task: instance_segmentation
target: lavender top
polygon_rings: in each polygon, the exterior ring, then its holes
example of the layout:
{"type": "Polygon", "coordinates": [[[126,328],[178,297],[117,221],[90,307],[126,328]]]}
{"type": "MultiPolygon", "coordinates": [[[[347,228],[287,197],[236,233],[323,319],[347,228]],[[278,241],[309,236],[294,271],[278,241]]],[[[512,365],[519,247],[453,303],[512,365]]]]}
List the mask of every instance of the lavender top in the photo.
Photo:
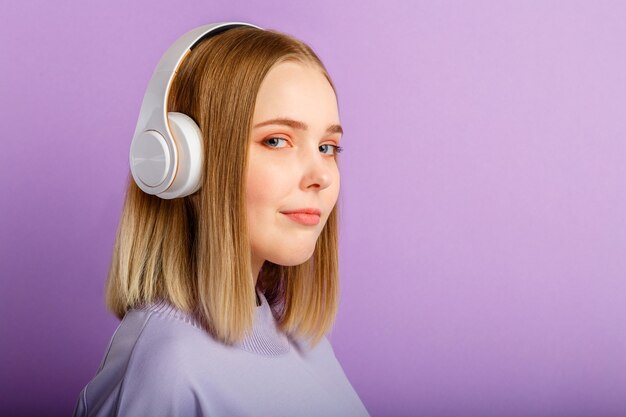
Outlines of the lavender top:
{"type": "Polygon", "coordinates": [[[278,328],[270,306],[262,293],[258,292],[262,305],[257,307],[252,333],[246,335],[243,341],[233,346],[228,346],[218,342],[202,329],[194,318],[164,302],[153,303],[127,312],[114,334],[97,373],[81,392],[73,413],[74,417],[97,416],[169,417],[182,416],[370,416],[347,378],[326,337],[313,349],[286,337],[278,328]]]}

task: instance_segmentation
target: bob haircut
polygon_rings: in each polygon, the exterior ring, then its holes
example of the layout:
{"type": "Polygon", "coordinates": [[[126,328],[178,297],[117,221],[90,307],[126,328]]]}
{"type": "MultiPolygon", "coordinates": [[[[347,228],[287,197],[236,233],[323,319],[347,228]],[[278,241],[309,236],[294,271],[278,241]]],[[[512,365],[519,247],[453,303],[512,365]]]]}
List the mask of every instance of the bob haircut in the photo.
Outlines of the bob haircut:
{"type": "Polygon", "coordinates": [[[250,243],[248,237],[245,198],[245,185],[249,140],[257,94],[261,83],[270,69],[280,62],[293,61],[318,67],[337,93],[325,67],[311,48],[299,40],[276,31],[241,27],[229,30],[204,40],[194,47],[181,64],[168,95],[168,111],[182,112],[193,118],[199,126],[203,136],[205,165],[200,189],[190,196],[169,200],[145,193],[129,178],[106,285],[106,307],[121,320],[129,310],[151,302],[165,300],[177,308],[193,315],[216,340],[229,345],[239,342],[252,327],[255,311],[256,287],[265,295],[281,330],[292,339],[308,339],[314,347],[333,326],[339,301],[338,262],[338,216],[336,204],[329,216],[310,259],[301,265],[283,266],[266,261],[261,268],[256,286],[252,272],[250,243]]]}

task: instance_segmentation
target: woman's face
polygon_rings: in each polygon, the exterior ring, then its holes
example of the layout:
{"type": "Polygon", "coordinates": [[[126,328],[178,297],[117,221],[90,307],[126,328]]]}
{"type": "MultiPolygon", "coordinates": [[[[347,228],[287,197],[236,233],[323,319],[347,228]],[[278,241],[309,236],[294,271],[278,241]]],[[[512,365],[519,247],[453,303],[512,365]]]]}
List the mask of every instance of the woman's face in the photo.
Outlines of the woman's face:
{"type": "Polygon", "coordinates": [[[311,65],[291,62],[284,62],[274,66],[263,81],[257,96],[249,142],[247,181],[247,215],[252,255],[253,273],[257,274],[265,260],[284,266],[298,265],[307,261],[313,254],[317,240],[337,200],[340,187],[340,177],[336,157],[336,148],[339,144],[341,134],[336,96],[331,86],[319,69],[311,65]],[[319,209],[320,215],[318,224],[302,224],[282,212],[306,208],[319,209]]]}

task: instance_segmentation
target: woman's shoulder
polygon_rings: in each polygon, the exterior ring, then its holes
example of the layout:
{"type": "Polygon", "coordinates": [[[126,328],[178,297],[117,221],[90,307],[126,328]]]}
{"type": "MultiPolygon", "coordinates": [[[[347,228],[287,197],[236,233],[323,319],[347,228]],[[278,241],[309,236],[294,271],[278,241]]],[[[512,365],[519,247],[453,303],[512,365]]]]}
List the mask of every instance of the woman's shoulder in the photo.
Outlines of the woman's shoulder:
{"type": "Polygon", "coordinates": [[[185,370],[194,368],[182,366],[185,362],[192,363],[194,358],[194,351],[205,351],[214,341],[190,315],[162,301],[142,305],[127,312],[112,337],[101,367],[118,368],[115,373],[124,373],[126,378],[131,374],[139,371],[144,373],[153,366],[159,368],[162,375],[170,369],[179,373],[185,370]]]}
{"type": "Polygon", "coordinates": [[[141,306],[128,312],[119,327],[126,326],[132,328],[135,341],[133,348],[132,357],[141,357],[142,361],[153,361],[160,364],[166,361],[175,361],[176,365],[181,365],[181,361],[193,359],[193,352],[205,350],[216,343],[210,336],[190,314],[182,311],[163,301],[158,301],[141,306]]]}
{"type": "Polygon", "coordinates": [[[193,404],[193,396],[190,386],[193,380],[194,364],[195,356],[193,352],[199,350],[199,345],[206,346],[211,343],[208,335],[204,332],[183,313],[162,303],[152,303],[128,311],[113,334],[97,373],[82,391],[74,413],[75,416],[114,415],[115,410],[129,411],[126,415],[146,415],[160,416],[156,412],[159,406],[166,409],[186,396],[190,396],[189,403],[193,404]]]}

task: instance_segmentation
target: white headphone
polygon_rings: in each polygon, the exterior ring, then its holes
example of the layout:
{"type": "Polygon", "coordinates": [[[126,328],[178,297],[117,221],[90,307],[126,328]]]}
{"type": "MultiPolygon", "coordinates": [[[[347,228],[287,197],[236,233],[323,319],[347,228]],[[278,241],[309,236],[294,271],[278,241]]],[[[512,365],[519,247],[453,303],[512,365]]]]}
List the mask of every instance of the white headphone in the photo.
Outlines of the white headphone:
{"type": "Polygon", "coordinates": [[[189,31],[174,42],[163,55],[154,71],[143,100],[136,128],[131,145],[129,159],[132,176],[141,190],[164,199],[182,198],[199,190],[204,161],[202,133],[193,119],[185,114],[177,112],[167,112],[167,98],[171,84],[180,64],[193,47],[203,39],[236,27],[246,27],[261,28],[252,24],[240,22],[211,23],[189,31]]]}

